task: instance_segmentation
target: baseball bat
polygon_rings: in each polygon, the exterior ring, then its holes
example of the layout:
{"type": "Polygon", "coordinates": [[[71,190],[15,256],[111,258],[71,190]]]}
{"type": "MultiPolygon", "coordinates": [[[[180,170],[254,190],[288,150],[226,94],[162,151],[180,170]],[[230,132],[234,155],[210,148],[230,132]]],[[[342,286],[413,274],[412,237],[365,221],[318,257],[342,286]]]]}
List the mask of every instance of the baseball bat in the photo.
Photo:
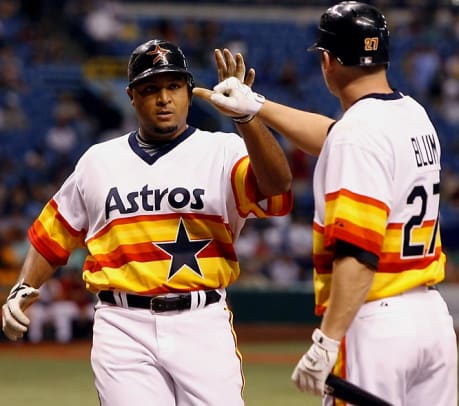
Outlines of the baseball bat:
{"type": "Polygon", "coordinates": [[[329,374],[326,380],[326,385],[329,387],[325,390],[329,395],[356,406],[394,406],[377,396],[333,374],[329,374]]]}

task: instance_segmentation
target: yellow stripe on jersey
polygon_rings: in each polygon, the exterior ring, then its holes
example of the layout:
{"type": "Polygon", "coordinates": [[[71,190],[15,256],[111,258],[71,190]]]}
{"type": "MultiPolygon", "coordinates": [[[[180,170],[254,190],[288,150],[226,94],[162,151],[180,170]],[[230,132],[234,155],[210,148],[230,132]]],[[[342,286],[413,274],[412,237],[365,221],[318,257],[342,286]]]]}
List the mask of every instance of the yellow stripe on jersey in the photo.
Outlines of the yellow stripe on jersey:
{"type": "Polygon", "coordinates": [[[34,246],[48,261],[52,265],[57,266],[64,265],[67,261],[72,251],[77,248],[85,246],[83,239],[85,230],[79,232],[71,227],[60,214],[58,211],[56,201],[50,200],[45,206],[39,216],[34,222],[30,228],[28,234],[30,241],[34,246]]]}
{"type": "MultiPolygon", "coordinates": [[[[129,216],[120,216],[104,226],[88,238],[85,230],[77,231],[70,227],[65,218],[59,213],[57,204],[52,200],[45,208],[30,230],[31,241],[49,262],[56,265],[64,264],[75,247],[84,244],[83,236],[87,239],[86,244],[89,254],[84,265],[83,277],[89,290],[117,289],[144,294],[219,288],[224,288],[236,280],[240,272],[239,265],[235,251],[233,229],[229,226],[236,216],[231,209],[231,218],[227,221],[220,212],[216,214],[172,212],[165,214],[152,213],[129,216]]],[[[245,217],[250,214],[260,217],[287,214],[292,207],[293,199],[291,192],[266,199],[260,195],[255,178],[247,157],[240,160],[234,167],[231,174],[231,184],[239,214],[245,217]],[[266,200],[266,206],[259,205],[260,200],[266,200]]],[[[226,213],[225,202],[222,202],[222,213],[226,213]]],[[[64,197],[58,194],[56,199],[64,197]]]]}
{"type": "MultiPolygon", "coordinates": [[[[180,218],[176,213],[161,215],[147,215],[123,218],[114,220],[101,230],[87,242],[91,247],[91,251],[94,255],[113,251],[120,245],[136,244],[143,241],[151,242],[153,241],[162,242],[175,240],[177,231],[177,225],[180,218]],[[116,239],[112,238],[115,234],[116,239]]],[[[191,239],[202,238],[212,238],[227,244],[233,244],[233,238],[231,230],[227,224],[225,224],[220,216],[202,215],[182,214],[182,219],[190,219],[187,223],[187,231],[191,239]]]]}
{"type": "Polygon", "coordinates": [[[267,198],[261,195],[258,189],[256,179],[251,168],[249,159],[247,156],[238,161],[232,170],[231,178],[238,211],[240,216],[245,218],[252,214],[259,218],[271,216],[280,216],[288,214],[291,210],[293,206],[293,195],[291,191],[287,193],[267,198]],[[263,209],[257,202],[267,199],[267,209],[263,209]]]}
{"type": "Polygon", "coordinates": [[[149,262],[139,262],[133,261],[119,267],[111,267],[105,266],[100,269],[92,257],[85,262],[83,273],[83,278],[88,288],[93,291],[112,289],[120,289],[145,295],[206,289],[215,289],[227,286],[236,280],[240,272],[238,262],[226,260],[219,258],[209,258],[199,259],[199,264],[204,277],[200,277],[192,270],[186,266],[171,279],[167,281],[170,264],[170,259],[161,261],[149,262]],[[97,272],[94,272],[93,266],[97,266],[97,272]]]}
{"type": "Polygon", "coordinates": [[[326,196],[326,212],[331,212],[326,218],[324,226],[314,222],[313,227],[314,282],[316,306],[315,311],[317,315],[322,315],[328,305],[335,244],[338,239],[357,246],[376,255],[379,259],[378,268],[375,272],[375,277],[367,299],[369,301],[395,295],[420,285],[431,285],[441,282],[444,277],[445,256],[442,252],[440,234],[434,234],[435,222],[430,220],[415,228],[410,228],[410,244],[422,244],[425,253],[416,257],[405,257],[401,254],[403,242],[403,224],[386,224],[388,216],[388,208],[380,202],[357,195],[344,190],[326,196]],[[435,239],[432,252],[428,252],[433,234],[435,239]]]}
{"type": "Polygon", "coordinates": [[[389,210],[387,206],[376,200],[342,189],[337,192],[326,195],[325,211],[326,215],[325,222],[325,247],[333,247],[338,239],[355,245],[374,254],[379,256],[379,250],[382,244],[389,210]]]}
{"type": "Polygon", "coordinates": [[[231,229],[218,216],[173,213],[165,215],[137,216],[115,220],[87,242],[92,257],[84,264],[84,279],[91,290],[100,289],[121,289],[143,294],[148,294],[200,289],[211,289],[229,286],[239,276],[240,270],[234,249],[231,229]],[[185,266],[170,278],[170,272],[172,257],[160,247],[165,243],[176,242],[180,221],[184,223],[188,237],[191,241],[208,240],[208,244],[196,256],[201,274],[185,266]],[[136,232],[137,228],[144,228],[143,232],[136,232]]]}

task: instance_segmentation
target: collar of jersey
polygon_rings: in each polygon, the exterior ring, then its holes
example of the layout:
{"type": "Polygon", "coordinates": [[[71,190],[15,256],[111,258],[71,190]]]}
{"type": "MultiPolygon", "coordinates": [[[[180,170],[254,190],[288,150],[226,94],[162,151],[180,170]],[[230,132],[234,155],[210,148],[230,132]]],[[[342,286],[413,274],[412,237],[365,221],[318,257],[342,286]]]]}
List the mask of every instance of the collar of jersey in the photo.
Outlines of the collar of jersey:
{"type": "Polygon", "coordinates": [[[382,100],[395,100],[403,98],[403,94],[400,92],[396,90],[392,91],[394,92],[388,94],[380,93],[371,93],[362,97],[356,101],[356,102],[360,101],[364,99],[372,98],[382,100]]]}
{"type": "Polygon", "coordinates": [[[130,133],[128,140],[130,146],[134,153],[140,157],[144,161],[150,165],[154,164],[159,158],[166,154],[194,133],[196,129],[194,127],[188,126],[188,128],[176,138],[172,141],[159,148],[155,154],[151,156],[138,145],[136,138],[137,130],[130,133]]]}

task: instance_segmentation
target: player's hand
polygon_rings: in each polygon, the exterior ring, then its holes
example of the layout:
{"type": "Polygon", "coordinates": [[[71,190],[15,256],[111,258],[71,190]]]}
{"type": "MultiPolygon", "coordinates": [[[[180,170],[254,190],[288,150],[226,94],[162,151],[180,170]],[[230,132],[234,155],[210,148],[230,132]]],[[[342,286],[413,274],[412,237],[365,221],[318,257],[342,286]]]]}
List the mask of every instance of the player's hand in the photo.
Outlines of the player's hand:
{"type": "Polygon", "coordinates": [[[312,336],[313,343],[307,352],[305,353],[296,366],[291,377],[299,390],[316,395],[323,396],[325,392],[325,381],[327,377],[332,370],[337,358],[340,342],[325,336],[319,329],[315,329],[312,336]]]}
{"type": "Polygon", "coordinates": [[[231,117],[238,122],[248,122],[257,114],[265,101],[264,97],[252,91],[250,87],[242,83],[234,76],[224,80],[215,86],[212,93],[204,88],[205,92],[197,92],[197,88],[193,90],[193,93],[204,97],[209,101],[224,114],[231,117]]]}
{"type": "Polygon", "coordinates": [[[246,122],[251,120],[258,112],[261,108],[265,100],[264,96],[258,94],[252,91],[250,87],[242,83],[235,77],[231,77],[221,82],[214,87],[214,93],[210,96],[210,100],[218,107],[231,111],[234,120],[240,122],[246,122]]]}
{"type": "MultiPolygon", "coordinates": [[[[220,83],[226,79],[233,77],[238,79],[242,83],[250,88],[253,84],[255,79],[255,71],[252,67],[246,74],[246,68],[244,60],[240,52],[233,56],[232,53],[226,48],[222,50],[218,49],[215,50],[215,57],[218,75],[218,79],[220,83]]],[[[193,94],[198,97],[202,98],[213,105],[215,108],[223,114],[232,118],[238,118],[238,113],[228,108],[223,105],[214,103],[211,97],[214,93],[215,87],[213,91],[203,88],[197,87],[193,89],[193,94]]],[[[248,122],[253,117],[246,116],[248,122]]]]}
{"type": "Polygon", "coordinates": [[[22,337],[27,330],[30,323],[29,319],[24,312],[32,304],[39,298],[39,291],[21,281],[12,287],[6,302],[2,308],[2,328],[4,333],[10,340],[15,341],[22,337]]]}
{"type": "Polygon", "coordinates": [[[218,49],[215,50],[215,59],[217,67],[218,77],[219,82],[231,77],[235,77],[241,81],[241,82],[250,87],[253,85],[255,78],[255,70],[252,68],[250,68],[246,76],[246,68],[243,56],[238,52],[234,57],[232,53],[226,48],[222,50],[218,49]]]}

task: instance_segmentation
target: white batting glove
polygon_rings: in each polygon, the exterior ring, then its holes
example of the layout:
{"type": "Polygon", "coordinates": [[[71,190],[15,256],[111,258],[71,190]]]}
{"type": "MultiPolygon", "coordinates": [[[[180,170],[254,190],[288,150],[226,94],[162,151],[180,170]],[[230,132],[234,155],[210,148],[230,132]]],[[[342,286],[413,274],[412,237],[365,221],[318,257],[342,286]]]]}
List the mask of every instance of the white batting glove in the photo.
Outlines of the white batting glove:
{"type": "Polygon", "coordinates": [[[24,311],[39,298],[39,291],[36,289],[20,281],[12,288],[6,302],[2,308],[2,328],[4,333],[10,340],[15,341],[23,337],[24,334],[28,329],[30,322],[29,318],[25,315],[24,311]]]}
{"type": "Polygon", "coordinates": [[[291,377],[299,390],[316,395],[323,396],[325,392],[325,381],[327,377],[332,370],[336,361],[339,349],[340,342],[330,338],[323,334],[320,329],[315,329],[312,335],[313,344],[300,360],[294,370],[291,377]]]}
{"type": "Polygon", "coordinates": [[[230,77],[220,82],[213,88],[214,92],[210,98],[213,103],[219,107],[234,113],[233,120],[240,123],[245,123],[251,120],[259,111],[265,101],[265,97],[252,91],[251,88],[243,83],[235,77],[230,77]]]}

